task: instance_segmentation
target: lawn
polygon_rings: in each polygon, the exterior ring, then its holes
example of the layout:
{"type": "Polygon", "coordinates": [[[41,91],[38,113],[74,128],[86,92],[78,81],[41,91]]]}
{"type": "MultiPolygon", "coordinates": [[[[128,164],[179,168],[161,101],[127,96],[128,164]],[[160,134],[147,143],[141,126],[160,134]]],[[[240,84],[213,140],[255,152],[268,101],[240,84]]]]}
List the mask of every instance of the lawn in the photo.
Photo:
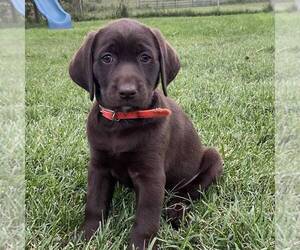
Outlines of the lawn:
{"type": "MultiPolygon", "coordinates": [[[[248,3],[243,2],[241,3],[226,4],[222,4],[218,7],[216,1],[214,5],[208,6],[192,7],[191,2],[183,1],[178,1],[177,3],[179,7],[174,6],[175,2],[153,1],[148,8],[146,2],[137,7],[137,0],[127,1],[127,10],[130,16],[141,17],[173,16],[190,16],[218,14],[222,13],[223,14],[250,12],[256,12],[269,11],[269,2],[267,1],[248,3]]],[[[84,12],[84,16],[76,16],[76,18],[88,20],[89,19],[105,18],[109,18],[116,15],[118,11],[119,3],[118,1],[100,1],[96,2],[90,1],[86,1],[83,5],[84,12]]],[[[64,7],[70,12],[72,12],[72,5],[65,4],[64,7]]]]}
{"type": "MultiPolygon", "coordinates": [[[[189,222],[178,231],[173,230],[169,224],[162,219],[158,239],[162,248],[191,249],[268,249],[274,248],[274,133],[274,22],[272,14],[262,13],[225,16],[156,18],[138,19],[146,24],[159,28],[176,49],[180,57],[182,66],[180,73],[169,89],[169,95],[178,102],[189,115],[206,145],[217,147],[223,156],[225,163],[225,172],[218,184],[211,187],[202,200],[194,202],[191,211],[185,218],[189,222]]],[[[126,245],[127,239],[134,217],[134,197],[132,192],[119,186],[115,192],[111,214],[92,242],[86,243],[78,237],[79,227],[83,219],[87,178],[88,148],[85,133],[86,118],[91,106],[87,93],[73,83],[68,77],[68,64],[74,52],[78,48],[87,32],[104,25],[107,21],[76,22],[74,29],[55,31],[44,28],[27,29],[26,34],[26,219],[27,224],[26,243],[28,249],[122,249],[126,245]]]]}
{"type": "MultiPolygon", "coordinates": [[[[25,61],[24,51],[25,43],[25,33],[23,27],[7,28],[0,27],[0,76],[0,169],[0,249],[22,249],[24,242],[24,213],[25,209],[24,204],[25,185],[24,174],[24,157],[25,137],[24,129],[25,125],[24,104],[25,73],[24,75],[25,61]]],[[[2,24],[0,19],[0,25],[2,24]]]]}

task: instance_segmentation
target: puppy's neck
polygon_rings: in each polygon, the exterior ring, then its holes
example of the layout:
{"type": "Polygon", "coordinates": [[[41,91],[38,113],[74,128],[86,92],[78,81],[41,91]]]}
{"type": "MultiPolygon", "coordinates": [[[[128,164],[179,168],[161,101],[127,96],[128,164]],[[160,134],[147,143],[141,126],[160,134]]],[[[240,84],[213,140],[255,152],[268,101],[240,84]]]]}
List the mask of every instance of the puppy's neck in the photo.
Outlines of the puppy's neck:
{"type": "MultiPolygon", "coordinates": [[[[162,122],[163,119],[159,118],[145,118],[126,120],[128,119],[120,120],[109,120],[101,115],[99,104],[103,107],[101,103],[101,101],[96,101],[93,109],[94,113],[96,110],[97,118],[97,122],[101,127],[102,125],[105,129],[112,130],[118,130],[116,131],[127,130],[132,128],[136,129],[137,127],[141,127],[141,128],[148,125],[162,122]]],[[[154,91],[152,96],[152,100],[150,104],[146,109],[165,108],[167,108],[166,107],[163,100],[162,101],[163,96],[158,91],[154,91]]]]}
{"type": "Polygon", "coordinates": [[[113,111],[114,112],[125,112],[123,113],[134,111],[146,110],[150,109],[161,108],[163,107],[160,107],[159,98],[159,93],[155,91],[154,91],[152,95],[151,101],[149,105],[142,109],[136,109],[130,110],[132,109],[126,109],[126,107],[123,111],[122,109],[115,110],[111,108],[105,106],[100,98],[98,99],[96,99],[96,104],[101,108],[113,111]]]}

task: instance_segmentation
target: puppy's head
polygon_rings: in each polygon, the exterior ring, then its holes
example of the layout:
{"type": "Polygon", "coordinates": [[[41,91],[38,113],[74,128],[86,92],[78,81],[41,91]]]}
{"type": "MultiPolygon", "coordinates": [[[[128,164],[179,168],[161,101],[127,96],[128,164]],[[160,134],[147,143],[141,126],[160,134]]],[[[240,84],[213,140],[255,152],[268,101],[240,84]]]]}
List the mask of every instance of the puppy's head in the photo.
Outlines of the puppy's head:
{"type": "Polygon", "coordinates": [[[158,30],[149,28],[135,21],[128,19],[121,19],[106,26],[96,32],[89,33],[84,42],[74,56],[70,64],[69,71],[72,80],[90,93],[91,101],[96,96],[97,100],[105,107],[115,110],[127,111],[146,108],[151,105],[153,92],[161,80],[163,90],[165,95],[167,95],[167,86],[176,76],[179,70],[180,66],[179,60],[174,50],[166,41],[158,30]]]}

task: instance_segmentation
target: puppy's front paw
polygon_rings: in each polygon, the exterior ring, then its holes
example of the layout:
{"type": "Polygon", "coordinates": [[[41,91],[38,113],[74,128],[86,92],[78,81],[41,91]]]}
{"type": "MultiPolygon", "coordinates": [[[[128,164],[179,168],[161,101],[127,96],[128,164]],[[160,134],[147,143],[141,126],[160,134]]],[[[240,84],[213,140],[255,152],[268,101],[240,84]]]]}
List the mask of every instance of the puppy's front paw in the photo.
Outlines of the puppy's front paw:
{"type": "Polygon", "coordinates": [[[128,250],[157,250],[159,249],[156,243],[154,243],[154,244],[150,246],[146,246],[145,242],[143,240],[142,243],[138,244],[140,243],[135,243],[135,244],[131,242],[128,246],[127,249],[128,250]]]}
{"type": "Polygon", "coordinates": [[[91,238],[97,230],[99,227],[99,223],[101,223],[97,220],[86,220],[83,225],[83,229],[85,238],[87,241],[91,239],[91,238]]]}
{"type": "Polygon", "coordinates": [[[186,209],[186,205],[180,202],[173,204],[170,206],[166,208],[166,215],[168,222],[170,222],[172,226],[175,230],[178,230],[182,222],[183,218],[186,213],[187,207],[186,209]]]}

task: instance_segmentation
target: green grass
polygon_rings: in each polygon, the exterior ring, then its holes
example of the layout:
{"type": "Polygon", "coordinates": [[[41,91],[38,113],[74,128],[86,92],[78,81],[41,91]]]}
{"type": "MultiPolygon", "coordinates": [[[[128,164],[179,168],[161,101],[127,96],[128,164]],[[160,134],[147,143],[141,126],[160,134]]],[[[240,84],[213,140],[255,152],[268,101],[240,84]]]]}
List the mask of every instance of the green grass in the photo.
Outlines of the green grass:
{"type": "MultiPolygon", "coordinates": [[[[176,8],[175,6],[169,6],[163,7],[162,2],[160,0],[158,7],[149,7],[141,5],[141,7],[136,6],[136,2],[128,1],[126,6],[130,17],[151,17],[174,16],[196,16],[217,15],[221,15],[243,13],[247,13],[266,12],[270,11],[269,3],[266,1],[251,3],[242,3],[222,4],[218,7],[216,2],[214,6],[207,6],[193,7],[186,4],[186,7],[181,6],[176,8]]],[[[116,12],[119,7],[118,2],[104,1],[105,2],[91,3],[86,3],[83,5],[84,11],[83,16],[78,16],[78,13],[73,13],[72,17],[73,17],[77,20],[85,20],[100,19],[113,18],[116,16],[116,12]]],[[[73,12],[72,5],[65,4],[64,7],[71,13],[73,12]]]]}
{"type": "Polygon", "coordinates": [[[24,50],[25,44],[25,35],[24,28],[0,28],[0,76],[0,169],[0,249],[24,249],[24,233],[25,223],[24,219],[25,211],[24,203],[25,189],[25,163],[24,158],[25,140],[24,129],[25,125],[24,98],[25,78],[24,74],[25,64],[24,50]]]}
{"type": "Polygon", "coordinates": [[[300,245],[300,239],[299,230],[300,226],[299,213],[300,198],[299,194],[300,190],[300,172],[299,168],[300,162],[300,118],[299,114],[300,106],[300,87],[299,89],[300,76],[299,72],[300,66],[300,46],[299,48],[300,33],[298,27],[300,20],[300,16],[298,12],[292,13],[276,13],[276,54],[275,69],[276,81],[275,85],[276,91],[276,152],[276,218],[276,246],[279,249],[299,249],[300,245]]]}
{"type": "MultiPolygon", "coordinates": [[[[177,249],[274,249],[274,104],[274,35],[273,28],[274,22],[272,14],[261,14],[201,17],[152,18],[138,19],[149,25],[158,27],[177,50],[181,60],[182,67],[177,79],[170,85],[169,95],[179,103],[191,118],[204,143],[218,148],[225,159],[225,172],[218,185],[211,187],[202,200],[194,202],[191,211],[187,216],[189,223],[178,231],[172,230],[171,226],[162,219],[161,228],[158,238],[163,250],[173,246],[177,249]]],[[[77,236],[83,217],[87,175],[88,150],[85,132],[87,114],[91,106],[87,93],[73,83],[68,76],[68,64],[74,52],[78,48],[87,32],[105,24],[105,21],[75,23],[75,29],[55,31],[43,28],[26,30],[26,175],[27,183],[26,204],[27,234],[26,241],[28,249],[124,249],[134,216],[133,193],[119,186],[114,196],[112,211],[106,223],[93,240],[87,244],[77,236]]]]}
{"type": "Polygon", "coordinates": [[[172,8],[140,8],[142,9],[135,8],[129,9],[129,14],[134,17],[145,17],[180,16],[199,16],[222,15],[226,15],[246,13],[268,12],[271,11],[268,2],[258,2],[254,3],[243,3],[227,4],[223,4],[218,7],[217,5],[213,6],[190,7],[172,8]]]}

